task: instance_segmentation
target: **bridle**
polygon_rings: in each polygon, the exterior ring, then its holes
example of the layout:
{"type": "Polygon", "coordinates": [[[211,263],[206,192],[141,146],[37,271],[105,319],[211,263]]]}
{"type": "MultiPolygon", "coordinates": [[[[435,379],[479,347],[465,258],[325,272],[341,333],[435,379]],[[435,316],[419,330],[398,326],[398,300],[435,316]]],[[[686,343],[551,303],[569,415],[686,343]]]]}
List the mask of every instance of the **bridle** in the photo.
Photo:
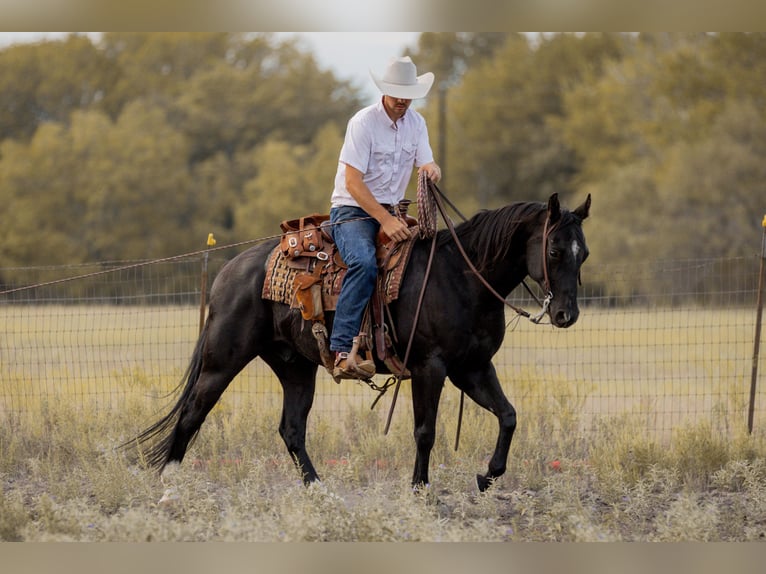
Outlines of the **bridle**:
{"type": "MultiPolygon", "coordinates": [[[[512,310],[519,316],[525,317],[535,324],[539,324],[544,317],[553,298],[548,269],[547,252],[550,235],[559,227],[559,221],[550,224],[550,213],[547,213],[543,228],[542,243],[543,290],[545,295],[542,301],[537,297],[523,279],[522,284],[531,297],[540,305],[541,311],[535,315],[510,303],[492,287],[475,266],[463,248],[453,224],[446,211],[443,201],[447,199],[435,183],[421,173],[418,188],[418,201],[419,213],[433,211],[426,207],[420,208],[425,202],[422,198],[421,188],[429,191],[428,196],[432,198],[454,241],[462,257],[471,271],[485,288],[497,299],[512,310]]],[[[427,218],[433,221],[433,233],[435,233],[435,218],[432,216],[427,218]]],[[[462,216],[450,201],[451,207],[462,216]]],[[[433,250],[430,256],[433,257],[433,250]]]]}
{"type": "MultiPolygon", "coordinates": [[[[548,247],[550,235],[557,229],[560,220],[550,226],[550,213],[548,212],[543,228],[542,243],[542,248],[543,288],[545,296],[542,302],[538,301],[542,309],[538,315],[529,319],[535,323],[539,323],[544,316],[553,298],[553,294],[550,282],[548,268],[548,247]]],[[[532,295],[531,291],[524,281],[522,281],[527,291],[532,295]]]]}

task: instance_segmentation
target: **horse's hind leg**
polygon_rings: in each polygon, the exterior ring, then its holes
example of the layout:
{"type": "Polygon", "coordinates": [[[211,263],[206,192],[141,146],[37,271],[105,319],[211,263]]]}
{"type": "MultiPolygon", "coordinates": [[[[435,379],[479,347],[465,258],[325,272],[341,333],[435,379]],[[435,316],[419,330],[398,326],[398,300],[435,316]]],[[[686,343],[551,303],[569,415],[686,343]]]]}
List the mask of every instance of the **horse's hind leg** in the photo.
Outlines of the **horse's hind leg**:
{"type": "Polygon", "coordinates": [[[484,369],[469,372],[453,373],[448,374],[455,386],[462,390],[479,405],[493,413],[497,417],[499,429],[495,450],[489,463],[487,475],[477,475],[478,488],[483,492],[489,488],[494,480],[505,473],[510,446],[516,426],[516,411],[506,397],[499,382],[494,366],[489,362],[484,369]]]}
{"type": "Polygon", "coordinates": [[[219,399],[221,395],[236,375],[248,361],[244,357],[235,363],[224,368],[203,367],[196,379],[192,378],[188,387],[188,396],[180,405],[177,421],[171,432],[155,447],[156,451],[164,454],[164,460],[161,465],[161,476],[166,489],[158,504],[162,505],[173,504],[178,498],[178,486],[173,476],[176,469],[183,459],[189,445],[197,434],[207,415],[219,399]]]}
{"type": "Polygon", "coordinates": [[[180,412],[177,424],[172,434],[172,440],[169,445],[167,463],[182,461],[189,445],[198,432],[207,415],[219,399],[238,371],[227,370],[214,372],[203,371],[194,387],[189,400],[180,412]]]}
{"type": "Polygon", "coordinates": [[[279,432],[296,466],[301,473],[305,485],[320,479],[306,450],[306,436],[307,418],[313,404],[316,382],[317,365],[287,348],[283,348],[280,352],[263,356],[264,360],[278,376],[283,389],[283,407],[279,428],[279,432]]]}
{"type": "Polygon", "coordinates": [[[173,423],[173,427],[161,442],[153,448],[154,461],[162,468],[169,463],[182,461],[188,447],[198,432],[207,415],[217,402],[235,376],[257,355],[254,331],[252,325],[239,321],[232,315],[221,315],[215,316],[211,314],[195,351],[187,378],[186,386],[174,410],[158,426],[168,426],[173,423]]]}

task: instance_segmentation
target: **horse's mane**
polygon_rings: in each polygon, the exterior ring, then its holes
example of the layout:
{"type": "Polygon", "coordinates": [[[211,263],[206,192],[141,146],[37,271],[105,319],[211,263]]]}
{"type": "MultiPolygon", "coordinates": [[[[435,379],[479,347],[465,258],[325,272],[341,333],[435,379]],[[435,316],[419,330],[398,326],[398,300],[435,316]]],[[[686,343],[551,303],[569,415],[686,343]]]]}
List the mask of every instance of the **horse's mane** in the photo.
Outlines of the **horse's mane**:
{"type": "MultiPolygon", "coordinates": [[[[467,251],[472,254],[474,263],[479,271],[485,270],[505,258],[512,245],[514,236],[521,227],[541,219],[540,215],[546,211],[547,207],[545,203],[533,202],[518,202],[493,210],[481,210],[467,221],[456,226],[456,232],[462,244],[467,251]]],[[[561,225],[567,225],[579,219],[575,214],[563,209],[561,225]]],[[[439,239],[440,244],[448,243],[453,240],[449,231],[441,231],[439,239]]]]}

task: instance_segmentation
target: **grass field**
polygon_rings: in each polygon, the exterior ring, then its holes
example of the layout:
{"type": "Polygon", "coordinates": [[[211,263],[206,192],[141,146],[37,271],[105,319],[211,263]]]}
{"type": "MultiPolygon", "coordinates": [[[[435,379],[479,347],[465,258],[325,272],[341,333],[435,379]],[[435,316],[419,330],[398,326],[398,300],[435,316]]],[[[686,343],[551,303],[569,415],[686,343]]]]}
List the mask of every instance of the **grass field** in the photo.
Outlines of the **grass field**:
{"type": "MultiPolygon", "coordinates": [[[[585,430],[591,429],[599,417],[628,414],[640,416],[647,433],[666,439],[678,425],[708,421],[725,433],[746,420],[749,395],[755,313],[750,309],[711,310],[702,308],[677,307],[671,308],[583,309],[580,321],[567,331],[510,319],[505,345],[494,360],[507,394],[521,413],[547,414],[556,406],[550,398],[561,395],[579,405],[578,415],[585,430]]],[[[106,409],[116,409],[136,391],[160,398],[177,386],[193,348],[198,328],[198,309],[192,307],[98,306],[0,306],[0,322],[4,327],[0,339],[0,410],[10,412],[37,412],[41,400],[97,401],[106,409]]],[[[262,362],[256,361],[231,385],[223,400],[229,406],[253,402],[268,410],[282,404],[278,383],[262,362]]],[[[321,368],[314,416],[334,418],[349,408],[369,406],[375,397],[368,388],[354,385],[335,385],[321,368]]],[[[762,384],[755,402],[756,421],[764,411],[762,384]]],[[[385,398],[379,408],[388,407],[385,398]]],[[[454,392],[448,384],[447,395],[454,392]]]]}
{"type": "Polygon", "coordinates": [[[756,431],[750,436],[745,431],[754,315],[748,310],[665,309],[583,310],[579,324],[566,332],[522,322],[511,326],[496,365],[520,417],[511,451],[508,472],[486,493],[478,494],[474,474],[484,472],[497,435],[493,416],[468,403],[458,452],[453,451],[458,395],[448,384],[442,403],[429,489],[414,493],[408,484],[415,454],[407,389],[403,388],[389,435],[381,434],[390,396],[373,411],[368,408],[375,396],[367,387],[320,378],[317,403],[309,420],[308,448],[323,479],[321,486],[304,488],[277,434],[280,399],[276,382],[257,364],[232,384],[172,480],[180,498],[168,507],[157,503],[167,485],[140,463],[132,464],[114,447],[154,421],[172,399],[164,396],[179,382],[195,340],[197,315],[192,307],[0,307],[3,332],[0,341],[0,540],[63,541],[219,540],[296,541],[760,540],[766,537],[766,445],[760,401],[756,406],[756,431]]]}

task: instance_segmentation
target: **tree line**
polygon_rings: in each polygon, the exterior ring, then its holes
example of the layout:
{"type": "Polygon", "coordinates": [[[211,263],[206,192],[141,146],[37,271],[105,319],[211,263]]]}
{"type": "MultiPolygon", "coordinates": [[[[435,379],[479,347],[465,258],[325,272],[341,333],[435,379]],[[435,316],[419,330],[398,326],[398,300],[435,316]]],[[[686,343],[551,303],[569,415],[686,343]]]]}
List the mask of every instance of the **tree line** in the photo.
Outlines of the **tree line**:
{"type": "MultiPolygon", "coordinates": [[[[330,208],[328,202],[347,119],[364,103],[358,90],[321,66],[292,40],[278,41],[268,34],[216,33],[104,33],[97,42],[74,33],[64,40],[12,46],[0,51],[0,226],[3,235],[0,268],[163,257],[198,250],[211,231],[225,244],[274,235],[280,220],[330,208]]],[[[586,230],[594,261],[606,263],[659,258],[681,259],[749,256],[758,251],[761,218],[766,209],[766,90],[766,34],[611,34],[423,33],[410,53],[421,71],[434,71],[438,80],[427,100],[416,104],[429,122],[432,144],[445,173],[442,188],[466,214],[520,200],[544,200],[555,191],[571,206],[591,192],[594,204],[586,230]]]]}

